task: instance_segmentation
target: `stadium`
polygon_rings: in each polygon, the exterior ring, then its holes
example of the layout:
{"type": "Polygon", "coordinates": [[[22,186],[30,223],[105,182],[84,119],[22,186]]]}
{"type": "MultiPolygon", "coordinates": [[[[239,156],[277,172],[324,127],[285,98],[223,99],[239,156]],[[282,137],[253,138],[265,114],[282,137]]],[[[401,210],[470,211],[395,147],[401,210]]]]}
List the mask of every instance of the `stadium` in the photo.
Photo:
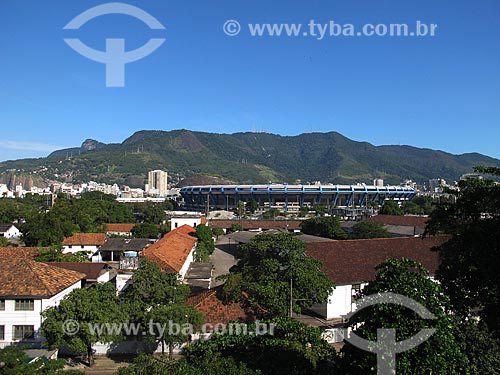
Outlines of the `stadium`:
{"type": "Polygon", "coordinates": [[[271,184],[269,185],[218,185],[188,186],[181,188],[180,193],[183,198],[186,209],[201,210],[231,210],[236,208],[239,201],[247,202],[253,199],[258,202],[260,208],[276,208],[286,212],[291,211],[297,211],[302,207],[311,207],[315,204],[324,204],[330,209],[336,208],[365,207],[369,201],[381,204],[386,200],[406,201],[411,199],[416,195],[416,191],[411,187],[389,186],[347,185],[301,185],[271,184]]]}

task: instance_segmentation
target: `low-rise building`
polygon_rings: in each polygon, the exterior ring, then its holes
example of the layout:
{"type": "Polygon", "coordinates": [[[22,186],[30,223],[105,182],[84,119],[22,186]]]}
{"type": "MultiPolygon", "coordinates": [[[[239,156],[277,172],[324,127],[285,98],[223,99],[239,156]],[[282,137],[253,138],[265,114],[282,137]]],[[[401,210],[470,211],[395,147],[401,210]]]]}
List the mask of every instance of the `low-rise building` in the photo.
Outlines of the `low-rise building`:
{"type": "Polygon", "coordinates": [[[20,238],[21,234],[20,230],[13,224],[0,224],[0,236],[9,239],[20,238]]]}
{"type": "Polygon", "coordinates": [[[49,307],[58,306],[61,300],[73,290],[81,287],[81,282],[86,276],[82,273],[73,271],[23,258],[0,259],[0,305],[0,347],[16,344],[32,344],[41,342],[40,329],[42,321],[41,312],[49,307]]]}
{"type": "Polygon", "coordinates": [[[141,254],[150,261],[158,264],[164,272],[177,272],[183,280],[188,270],[189,266],[194,259],[194,253],[196,246],[197,238],[188,234],[195,232],[195,229],[187,225],[185,225],[168,233],[158,241],[143,251],[141,254]]]}
{"type": "Polygon", "coordinates": [[[439,266],[439,253],[432,249],[448,241],[449,237],[444,236],[422,238],[418,237],[383,238],[375,239],[320,242],[307,243],[305,254],[325,264],[322,269],[335,283],[336,287],[325,303],[314,306],[312,310],[328,320],[333,319],[341,319],[355,309],[356,295],[368,282],[374,280],[377,266],[391,258],[399,259],[403,258],[412,259],[420,263],[429,270],[430,276],[434,276],[439,266]]]}
{"type": "Polygon", "coordinates": [[[64,239],[62,245],[62,250],[63,254],[72,253],[84,252],[88,253],[90,259],[94,262],[98,262],[102,261],[98,253],[99,248],[104,245],[107,239],[105,233],[77,233],[64,239]]]}

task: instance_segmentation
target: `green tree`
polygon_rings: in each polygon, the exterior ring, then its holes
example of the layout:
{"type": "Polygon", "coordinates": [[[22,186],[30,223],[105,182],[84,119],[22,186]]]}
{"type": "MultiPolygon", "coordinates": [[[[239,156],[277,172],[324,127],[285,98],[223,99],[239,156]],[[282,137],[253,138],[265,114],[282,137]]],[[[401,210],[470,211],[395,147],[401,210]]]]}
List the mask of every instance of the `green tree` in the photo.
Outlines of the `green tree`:
{"type": "Polygon", "coordinates": [[[158,305],[153,307],[148,314],[151,320],[156,325],[153,325],[155,338],[162,344],[162,354],[165,353],[164,346],[165,342],[169,348],[169,359],[173,359],[173,353],[175,344],[180,344],[185,343],[188,339],[190,334],[194,332],[195,327],[199,327],[203,322],[203,314],[191,306],[187,306],[182,303],[177,303],[166,305],[158,305]]]}
{"type": "Polygon", "coordinates": [[[233,223],[230,228],[230,232],[232,233],[236,232],[244,230],[243,229],[241,225],[237,223],[233,223]]]}
{"type": "Polygon", "coordinates": [[[317,203],[313,205],[313,211],[315,211],[317,216],[324,216],[328,211],[328,209],[326,205],[322,204],[319,204],[317,203]]]}
{"type": "Polygon", "coordinates": [[[280,215],[280,211],[276,208],[273,208],[266,211],[262,214],[263,219],[274,219],[278,216],[280,215]]]}
{"type": "Polygon", "coordinates": [[[361,239],[382,238],[387,238],[391,237],[388,231],[384,228],[384,224],[380,222],[361,221],[357,223],[353,226],[352,231],[351,237],[354,239],[361,239]]]}
{"type": "Polygon", "coordinates": [[[254,199],[252,199],[248,201],[246,205],[246,208],[253,214],[258,210],[259,206],[258,202],[254,199]]]}
{"type": "Polygon", "coordinates": [[[245,213],[246,209],[246,203],[242,201],[238,201],[237,204],[237,214],[239,217],[243,217],[245,213]]]}
{"type": "Polygon", "coordinates": [[[340,224],[340,219],[337,217],[317,217],[305,220],[301,223],[301,231],[306,234],[334,239],[347,239],[348,235],[342,228],[340,224]]]}
{"type": "MultiPolygon", "coordinates": [[[[335,349],[321,338],[321,331],[317,328],[313,328],[289,318],[279,318],[271,321],[259,322],[267,325],[269,331],[258,334],[234,335],[227,333],[216,335],[209,340],[197,343],[186,348],[187,363],[196,368],[205,370],[212,374],[211,367],[222,361],[228,361],[235,374],[253,374],[248,369],[260,374],[285,375],[293,374],[298,375],[308,375],[333,374],[336,357],[335,349]]],[[[255,324],[251,324],[247,327],[248,332],[259,332],[255,324]]]]}
{"type": "Polygon", "coordinates": [[[228,280],[224,287],[224,294],[226,298],[241,298],[240,290],[247,293],[249,303],[254,307],[260,307],[266,310],[270,316],[285,316],[289,313],[290,299],[290,283],[293,282],[293,311],[300,312],[302,307],[309,307],[316,303],[324,303],[335,286],[326,275],[320,270],[322,263],[304,255],[305,243],[288,234],[263,234],[256,237],[246,244],[240,246],[237,256],[239,262],[231,268],[230,274],[226,276],[228,280]]]}
{"type": "Polygon", "coordinates": [[[78,252],[74,253],[63,254],[61,246],[56,245],[48,248],[43,248],[39,249],[40,253],[35,259],[36,261],[43,262],[89,262],[89,256],[87,252],[83,251],[78,252]]]}
{"type": "Polygon", "coordinates": [[[132,277],[130,284],[123,291],[120,297],[123,309],[128,313],[130,320],[137,323],[146,324],[148,321],[148,313],[153,307],[161,305],[169,305],[179,303],[183,303],[190,291],[188,286],[181,283],[177,274],[169,272],[162,272],[158,265],[143,258],[140,263],[139,267],[132,277]]]}
{"type": "Polygon", "coordinates": [[[42,334],[46,339],[49,346],[57,348],[63,345],[77,352],[86,352],[90,367],[94,362],[92,346],[98,342],[107,343],[122,340],[117,333],[106,330],[95,329],[96,325],[102,325],[108,323],[123,323],[127,322],[127,317],[119,306],[114,285],[110,283],[96,284],[88,289],[76,289],[63,299],[57,307],[50,307],[42,312],[43,321],[41,326],[42,334]],[[70,326],[65,325],[72,321],[76,322],[70,326]],[[78,329],[72,330],[77,323],[78,329]]]}
{"type": "Polygon", "coordinates": [[[132,228],[131,232],[134,238],[141,238],[154,239],[158,238],[159,234],[159,229],[156,224],[148,223],[142,223],[136,225],[132,228]]]}
{"type": "Polygon", "coordinates": [[[383,205],[381,209],[379,210],[379,214],[386,215],[392,215],[401,216],[404,214],[402,209],[401,209],[396,201],[392,200],[386,200],[383,205]]]}
{"type": "MultiPolygon", "coordinates": [[[[353,329],[355,334],[371,341],[377,341],[377,328],[396,329],[396,341],[401,341],[412,337],[424,328],[432,328],[436,329],[435,333],[426,341],[414,348],[398,354],[396,358],[396,374],[466,374],[468,366],[465,354],[461,352],[458,337],[457,321],[450,313],[450,301],[444,294],[440,285],[429,278],[428,271],[420,264],[412,260],[404,258],[400,260],[391,259],[378,266],[376,278],[365,287],[360,294],[361,297],[387,292],[399,294],[412,299],[425,307],[435,316],[434,320],[424,320],[414,311],[402,306],[390,304],[378,304],[370,306],[356,313],[349,321],[348,325],[353,329]]],[[[376,374],[376,355],[361,350],[348,343],[342,350],[342,362],[340,367],[344,373],[355,375],[376,374]]]]}
{"type": "Polygon", "coordinates": [[[198,239],[194,256],[196,262],[207,262],[210,256],[215,249],[213,238],[213,233],[211,229],[205,225],[201,224],[197,226],[195,235],[198,239]]]}
{"type": "Polygon", "coordinates": [[[217,240],[219,238],[217,237],[224,235],[224,230],[221,228],[211,228],[212,232],[212,235],[216,237],[217,240]]]}
{"type": "Polygon", "coordinates": [[[14,346],[8,346],[0,350],[0,374],[5,375],[37,375],[41,374],[48,375],[84,375],[83,372],[75,370],[62,370],[66,362],[62,359],[47,361],[40,359],[34,362],[29,363],[29,359],[22,347],[14,346]]]}
{"type": "Polygon", "coordinates": [[[10,243],[7,238],[6,238],[2,236],[0,236],[0,247],[6,247],[10,246],[10,243]]]}
{"type": "MultiPolygon", "coordinates": [[[[445,291],[451,298],[455,313],[465,321],[472,314],[478,314],[485,323],[496,339],[500,339],[500,281],[498,267],[500,260],[500,185],[489,179],[470,178],[459,182],[459,190],[449,192],[456,197],[456,202],[442,202],[432,214],[427,231],[432,234],[443,232],[452,235],[451,239],[438,248],[442,261],[437,276],[445,291]]],[[[481,168],[477,167],[476,171],[500,176],[500,168],[481,168]]]]}
{"type": "Polygon", "coordinates": [[[141,353],[134,361],[132,365],[128,367],[119,369],[118,375],[258,375],[261,373],[250,369],[243,363],[237,364],[232,358],[222,357],[219,355],[206,359],[201,366],[195,366],[190,364],[184,359],[172,361],[165,358],[141,353]]]}

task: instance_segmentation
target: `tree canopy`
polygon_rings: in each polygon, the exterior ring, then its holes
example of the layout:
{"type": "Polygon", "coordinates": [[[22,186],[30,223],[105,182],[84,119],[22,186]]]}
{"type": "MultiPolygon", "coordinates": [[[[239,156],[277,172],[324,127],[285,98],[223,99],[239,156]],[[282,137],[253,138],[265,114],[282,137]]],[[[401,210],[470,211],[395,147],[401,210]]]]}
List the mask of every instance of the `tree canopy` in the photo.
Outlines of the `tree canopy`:
{"type": "MultiPolygon", "coordinates": [[[[396,342],[411,338],[424,328],[435,328],[435,332],[428,340],[409,350],[396,355],[396,374],[427,374],[458,375],[467,373],[467,358],[461,351],[458,335],[457,321],[450,313],[450,301],[444,294],[440,285],[429,278],[428,272],[421,264],[409,259],[390,259],[378,266],[375,280],[369,283],[361,292],[359,297],[371,296],[380,293],[391,292],[410,298],[424,306],[436,317],[432,320],[425,320],[418,316],[416,312],[406,307],[392,304],[376,304],[363,309],[358,312],[349,320],[348,325],[353,329],[355,334],[371,341],[377,341],[377,328],[396,329],[396,342]]],[[[342,350],[342,360],[340,366],[344,373],[355,375],[377,374],[376,355],[361,350],[347,343],[342,350]]]]}
{"type": "MultiPolygon", "coordinates": [[[[457,197],[455,204],[451,201],[440,204],[432,214],[428,227],[428,232],[432,234],[445,232],[452,235],[452,239],[439,247],[439,251],[442,257],[442,262],[437,275],[445,291],[450,297],[456,313],[464,319],[468,318],[472,314],[478,314],[487,325],[489,329],[496,337],[500,339],[500,281],[498,267],[500,260],[500,185],[492,180],[479,178],[469,178],[458,183],[459,190],[449,192],[457,197]]],[[[500,176],[500,168],[476,168],[478,172],[500,176]]]]}
{"type": "Polygon", "coordinates": [[[245,292],[248,296],[248,300],[252,306],[266,310],[270,316],[286,316],[289,312],[291,282],[293,286],[293,311],[300,312],[302,307],[309,307],[316,303],[322,303],[327,300],[334,287],[327,275],[321,271],[322,263],[304,255],[305,243],[288,234],[263,234],[255,237],[248,243],[240,246],[237,256],[238,262],[226,277],[226,283],[224,287],[224,295],[229,299],[241,299],[241,292],[245,292]]]}
{"type": "Polygon", "coordinates": [[[347,239],[348,235],[343,229],[340,224],[340,218],[336,217],[316,217],[310,219],[304,220],[301,224],[301,231],[306,234],[322,237],[334,239],[347,239]]]}
{"type": "Polygon", "coordinates": [[[400,216],[404,215],[404,213],[397,202],[393,200],[386,200],[383,205],[381,209],[379,210],[379,214],[388,215],[393,215],[400,216]]]}
{"type": "Polygon", "coordinates": [[[75,289],[55,307],[50,307],[42,312],[43,321],[41,327],[42,335],[46,338],[48,346],[56,348],[64,345],[75,351],[87,353],[89,365],[93,365],[93,356],[92,345],[98,342],[106,343],[120,341],[121,337],[119,332],[113,332],[107,329],[99,329],[105,324],[118,324],[127,322],[128,318],[119,306],[114,285],[109,282],[92,286],[86,289],[75,289]]]}
{"type": "Polygon", "coordinates": [[[351,238],[356,239],[361,239],[382,238],[387,238],[391,237],[388,231],[384,228],[384,224],[380,222],[361,221],[355,224],[352,229],[351,238]]]}

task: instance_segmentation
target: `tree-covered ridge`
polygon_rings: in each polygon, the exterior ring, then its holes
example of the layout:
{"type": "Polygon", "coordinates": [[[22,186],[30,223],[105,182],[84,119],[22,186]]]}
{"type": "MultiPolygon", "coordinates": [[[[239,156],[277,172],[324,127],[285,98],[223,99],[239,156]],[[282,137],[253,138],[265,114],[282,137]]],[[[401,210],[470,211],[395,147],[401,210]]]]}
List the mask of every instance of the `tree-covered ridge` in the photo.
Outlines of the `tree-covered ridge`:
{"type": "Polygon", "coordinates": [[[0,163],[0,173],[15,170],[19,174],[28,174],[36,171],[36,176],[54,180],[64,180],[77,183],[92,180],[100,182],[124,184],[135,186],[143,186],[146,171],[154,169],[167,169],[175,182],[185,177],[198,174],[214,176],[241,183],[293,182],[297,180],[348,183],[371,180],[376,177],[382,177],[388,182],[397,183],[407,178],[422,182],[432,178],[440,177],[453,181],[479,164],[484,165],[500,166],[500,160],[477,154],[454,155],[440,151],[404,146],[374,146],[368,143],[353,141],[336,132],[303,134],[296,136],[285,136],[263,133],[249,133],[219,134],[177,130],[173,131],[139,131],[120,144],[101,145],[94,149],[73,153],[69,150],[53,154],[48,158],[15,160],[0,163]]]}

